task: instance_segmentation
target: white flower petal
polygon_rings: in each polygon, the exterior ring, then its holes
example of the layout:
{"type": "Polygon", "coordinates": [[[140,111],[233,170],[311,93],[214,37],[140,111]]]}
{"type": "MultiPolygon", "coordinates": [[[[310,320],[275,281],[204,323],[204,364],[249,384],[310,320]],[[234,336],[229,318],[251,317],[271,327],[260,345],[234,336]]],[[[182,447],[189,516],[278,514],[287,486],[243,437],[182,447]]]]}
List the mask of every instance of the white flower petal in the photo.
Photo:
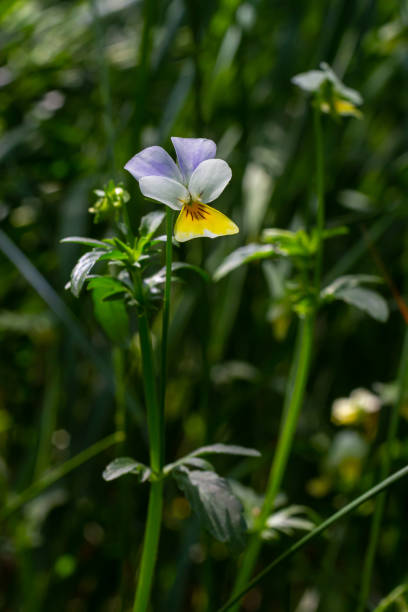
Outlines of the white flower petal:
{"type": "Polygon", "coordinates": [[[148,176],[162,176],[182,182],[182,176],[179,169],[174,161],[166,151],[162,147],[156,146],[152,146],[143,150],[130,159],[125,166],[125,169],[129,171],[138,181],[142,178],[148,176]]]}
{"type": "Polygon", "coordinates": [[[158,176],[147,176],[141,178],[139,181],[139,185],[142,193],[147,197],[165,204],[175,210],[180,210],[185,202],[189,202],[190,198],[188,191],[180,182],[166,177],[158,176]]]}
{"type": "Polygon", "coordinates": [[[216,199],[222,192],[230,180],[232,175],[231,169],[225,161],[218,159],[210,159],[202,162],[193,173],[189,182],[189,190],[193,200],[197,199],[205,203],[208,203],[216,199]]]}

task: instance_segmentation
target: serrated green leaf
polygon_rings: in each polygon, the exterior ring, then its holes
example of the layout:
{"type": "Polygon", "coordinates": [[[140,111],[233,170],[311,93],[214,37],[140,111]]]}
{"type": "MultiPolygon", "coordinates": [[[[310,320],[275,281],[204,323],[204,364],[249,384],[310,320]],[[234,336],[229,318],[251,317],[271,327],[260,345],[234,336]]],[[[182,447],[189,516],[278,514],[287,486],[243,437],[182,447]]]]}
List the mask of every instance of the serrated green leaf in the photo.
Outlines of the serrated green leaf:
{"type": "Polygon", "coordinates": [[[276,250],[273,246],[254,243],[249,244],[239,248],[228,255],[220,266],[216,270],[213,276],[214,281],[218,281],[229,273],[242,265],[253,261],[272,257],[276,255],[276,250]]]}
{"type": "Polygon", "coordinates": [[[243,507],[239,500],[235,497],[227,480],[218,476],[215,472],[195,470],[191,471],[184,467],[180,467],[172,473],[179,487],[185,494],[194,512],[198,517],[204,528],[219,541],[226,542],[235,550],[241,550],[245,545],[245,539],[247,528],[243,513],[243,507]]]}
{"type": "Polygon", "coordinates": [[[79,259],[71,274],[70,287],[73,294],[78,297],[90,271],[95,264],[105,252],[99,249],[97,250],[93,250],[86,253],[79,259]]]}
{"type": "Polygon", "coordinates": [[[89,246],[97,247],[101,247],[106,249],[109,248],[107,244],[101,241],[95,239],[84,237],[71,236],[69,237],[64,238],[59,242],[64,243],[68,243],[81,244],[89,246]]]}
{"type": "Polygon", "coordinates": [[[151,471],[147,466],[129,457],[119,457],[110,462],[103,472],[103,480],[110,481],[116,479],[126,474],[131,474],[138,475],[142,483],[149,478],[151,471]]]}

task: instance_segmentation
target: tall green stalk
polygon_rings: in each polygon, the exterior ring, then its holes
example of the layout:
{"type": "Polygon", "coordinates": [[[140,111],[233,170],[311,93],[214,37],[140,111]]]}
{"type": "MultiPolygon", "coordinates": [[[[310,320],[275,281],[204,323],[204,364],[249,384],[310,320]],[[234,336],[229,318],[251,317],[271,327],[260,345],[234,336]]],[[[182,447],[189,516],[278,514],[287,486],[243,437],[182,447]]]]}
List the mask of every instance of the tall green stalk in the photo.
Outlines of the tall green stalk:
{"type": "Polygon", "coordinates": [[[317,105],[314,107],[314,132],[316,151],[316,179],[317,201],[317,226],[318,238],[315,268],[315,282],[316,290],[320,291],[323,254],[323,248],[324,244],[323,237],[325,218],[324,189],[324,156],[323,135],[321,121],[321,112],[317,105]]]}
{"type": "MultiPolygon", "coordinates": [[[[308,316],[299,322],[295,356],[293,361],[287,391],[280,432],[277,446],[270,472],[265,498],[261,512],[255,526],[255,531],[246,550],[234,589],[234,595],[244,588],[251,575],[259,554],[262,543],[260,533],[269,515],[272,511],[276,497],[281,485],[292,446],[301,407],[303,402],[308,375],[313,342],[314,316],[308,316]]],[[[235,606],[234,610],[239,609],[235,606]]]]}
{"type": "Polygon", "coordinates": [[[161,355],[161,373],[160,396],[160,400],[162,424],[162,430],[164,434],[164,419],[167,373],[167,358],[168,334],[170,310],[171,285],[172,263],[172,244],[173,222],[173,211],[168,207],[166,207],[166,279],[164,293],[162,324],[161,355]]]}
{"type": "MultiPolygon", "coordinates": [[[[408,389],[408,326],[406,326],[403,346],[398,375],[398,397],[393,407],[390,419],[387,436],[385,451],[383,455],[381,467],[381,479],[386,478],[390,471],[392,460],[392,452],[397,434],[399,417],[403,402],[406,400],[408,389]]],[[[371,526],[369,541],[365,556],[361,584],[358,609],[357,607],[357,612],[363,612],[366,608],[366,603],[369,595],[375,558],[385,506],[386,496],[384,492],[377,500],[371,526]]]]}
{"type": "Polygon", "coordinates": [[[173,216],[169,210],[166,217],[166,231],[167,235],[166,250],[166,279],[164,297],[161,355],[161,382],[159,399],[157,396],[152,345],[146,310],[144,304],[142,282],[140,274],[136,273],[134,277],[136,297],[140,305],[139,320],[139,331],[142,356],[144,387],[145,397],[147,406],[150,450],[150,466],[157,479],[151,483],[147,519],[140,570],[134,603],[133,612],[145,612],[149,603],[154,574],[160,535],[163,500],[163,483],[161,476],[164,460],[165,447],[164,432],[164,415],[167,367],[167,347],[170,301],[172,254],[172,234],[173,216]]]}
{"type": "MultiPolygon", "coordinates": [[[[318,296],[314,311],[301,320],[298,328],[295,352],[285,396],[284,406],[276,451],[271,468],[264,502],[248,547],[244,554],[243,559],[233,591],[234,596],[243,589],[250,578],[258,557],[262,545],[261,534],[263,528],[268,517],[273,510],[275,500],[281,486],[292,447],[301,408],[303,404],[308,377],[312,352],[315,312],[318,302],[318,296]]],[[[323,248],[323,233],[325,216],[324,203],[324,162],[323,139],[320,112],[316,106],[314,120],[316,151],[316,180],[318,209],[316,226],[318,239],[316,253],[314,274],[316,295],[319,295],[320,290],[323,248]]],[[[232,610],[238,610],[238,603],[232,610]]]]}

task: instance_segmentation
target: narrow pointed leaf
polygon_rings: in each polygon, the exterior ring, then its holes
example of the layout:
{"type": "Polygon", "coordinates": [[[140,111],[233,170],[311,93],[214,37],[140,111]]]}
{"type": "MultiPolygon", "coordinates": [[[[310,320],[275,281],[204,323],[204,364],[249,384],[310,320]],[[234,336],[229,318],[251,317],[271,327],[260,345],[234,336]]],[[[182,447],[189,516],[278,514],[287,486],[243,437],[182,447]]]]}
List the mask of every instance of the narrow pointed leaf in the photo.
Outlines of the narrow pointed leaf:
{"type": "Polygon", "coordinates": [[[107,465],[102,475],[104,480],[109,481],[114,480],[126,474],[132,474],[142,476],[142,480],[145,480],[145,474],[150,471],[148,467],[141,463],[129,457],[120,457],[115,459],[107,465]]]}
{"type": "Polygon", "coordinates": [[[228,255],[220,266],[216,270],[213,277],[216,282],[240,266],[255,260],[263,259],[272,257],[276,255],[276,249],[271,245],[265,245],[252,243],[239,248],[228,255]]]}
{"type": "Polygon", "coordinates": [[[104,242],[95,239],[84,237],[70,236],[65,238],[61,239],[60,243],[68,243],[81,244],[89,246],[108,249],[109,245],[104,242]]]}
{"type": "Polygon", "coordinates": [[[105,254],[104,249],[103,251],[98,249],[99,250],[93,250],[86,253],[79,259],[71,274],[71,284],[70,288],[75,297],[78,297],[90,271],[95,264],[101,256],[105,254]]]}
{"type": "Polygon", "coordinates": [[[201,447],[190,453],[188,456],[193,457],[214,454],[225,454],[245,456],[254,457],[260,457],[261,453],[255,449],[245,447],[237,445],[231,445],[220,443],[216,443],[218,444],[209,445],[201,447]]]}

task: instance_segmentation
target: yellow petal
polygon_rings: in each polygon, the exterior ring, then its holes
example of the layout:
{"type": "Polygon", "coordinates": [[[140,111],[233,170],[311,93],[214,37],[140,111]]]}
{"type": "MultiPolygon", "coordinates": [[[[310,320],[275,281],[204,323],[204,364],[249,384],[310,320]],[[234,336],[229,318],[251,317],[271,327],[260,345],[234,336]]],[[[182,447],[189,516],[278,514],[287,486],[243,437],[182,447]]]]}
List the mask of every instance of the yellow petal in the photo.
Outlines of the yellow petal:
{"type": "Polygon", "coordinates": [[[194,202],[184,205],[179,215],[175,225],[175,238],[180,242],[188,241],[194,238],[203,237],[215,238],[219,236],[235,234],[239,232],[238,226],[224,214],[209,206],[200,202],[194,202]]]}

